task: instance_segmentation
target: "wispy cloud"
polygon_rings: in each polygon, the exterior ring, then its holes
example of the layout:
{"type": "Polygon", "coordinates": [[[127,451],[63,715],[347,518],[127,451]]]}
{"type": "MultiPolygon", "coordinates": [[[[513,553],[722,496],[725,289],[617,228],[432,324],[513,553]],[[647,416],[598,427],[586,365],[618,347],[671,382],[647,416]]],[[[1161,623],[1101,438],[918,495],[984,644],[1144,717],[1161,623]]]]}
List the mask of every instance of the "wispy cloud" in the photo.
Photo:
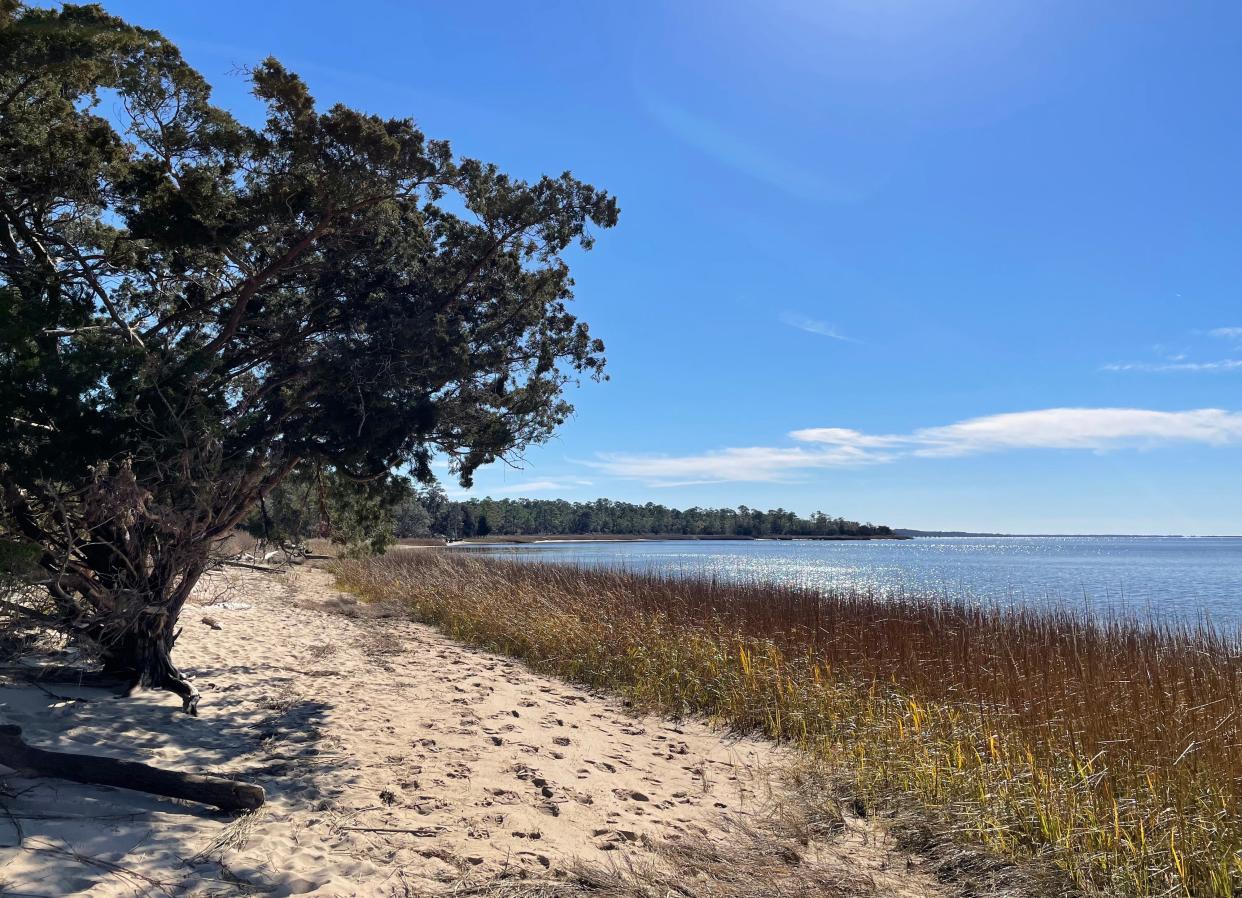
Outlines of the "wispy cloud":
{"type": "Polygon", "coordinates": [[[499,486],[473,489],[473,494],[503,494],[508,495],[535,492],[564,491],[571,490],[579,487],[594,485],[591,480],[579,478],[558,478],[527,481],[499,486]]]}
{"type": "Polygon", "coordinates": [[[862,447],[850,445],[842,445],[825,448],[781,447],[748,447],[730,448],[684,456],[601,453],[596,461],[586,463],[614,476],[645,480],[653,485],[674,486],[737,481],[767,482],[789,480],[796,473],[820,468],[843,467],[877,463],[886,460],[862,447]]]}
{"type": "Polygon", "coordinates": [[[1112,363],[1101,366],[1101,370],[1117,372],[1137,371],[1142,372],[1185,372],[1224,371],[1242,369],[1242,359],[1222,359],[1207,362],[1175,361],[1147,363],[1143,362],[1125,363],[1112,363]]]}
{"type": "Polygon", "coordinates": [[[913,454],[923,456],[961,456],[1008,449],[1070,449],[1103,451],[1127,448],[1144,448],[1183,442],[1219,445],[1242,442],[1242,413],[1216,409],[1203,409],[1175,412],[1122,408],[1056,408],[979,417],[950,425],[916,430],[912,436],[919,446],[913,454]]]}
{"type": "MultiPolygon", "coordinates": [[[[1156,345],[1153,349],[1158,358],[1154,361],[1124,362],[1114,362],[1101,365],[1099,370],[1113,372],[1151,372],[1155,373],[1174,372],[1220,372],[1242,369],[1242,359],[1234,358],[1195,360],[1184,350],[1171,352],[1162,345],[1156,345]]],[[[1225,326],[1204,331],[1200,330],[1191,332],[1198,338],[1206,337],[1242,342],[1242,327],[1225,326]]]]}
{"type": "Polygon", "coordinates": [[[978,417],[940,426],[920,428],[906,434],[870,434],[848,428],[810,428],[792,431],[788,436],[799,445],[785,446],[728,448],[682,456],[602,453],[589,465],[614,476],[644,480],[658,487],[710,482],[774,482],[795,480],[816,469],[844,468],[887,463],[909,457],[959,457],[1006,450],[1039,449],[1102,451],[1155,447],[1181,443],[1216,445],[1242,444],[1242,413],[1218,409],[1202,409],[1174,412],[1120,408],[1057,408],[978,417]]]}
{"type": "Polygon", "coordinates": [[[779,317],[780,323],[811,333],[846,342],[860,342],[839,332],[836,327],[824,321],[813,319],[801,314],[793,312],[782,312],[779,317]]]}

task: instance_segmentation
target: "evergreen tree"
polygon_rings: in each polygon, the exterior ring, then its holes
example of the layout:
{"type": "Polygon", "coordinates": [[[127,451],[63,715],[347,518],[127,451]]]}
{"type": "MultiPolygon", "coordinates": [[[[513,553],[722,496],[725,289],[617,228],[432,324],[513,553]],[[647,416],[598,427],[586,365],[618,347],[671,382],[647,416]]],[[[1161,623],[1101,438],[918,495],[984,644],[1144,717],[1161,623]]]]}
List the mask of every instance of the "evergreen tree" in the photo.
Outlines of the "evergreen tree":
{"type": "Polygon", "coordinates": [[[602,346],[568,310],[572,281],[562,252],[618,219],[614,199],[566,174],[529,183],[509,177],[491,164],[454,157],[447,142],[427,139],[410,119],[386,119],[339,105],[321,112],[303,81],[270,58],[249,72],[254,94],[267,108],[263,125],[248,128],[211,102],[209,86],[166,38],[85,5],[51,10],[0,0],[0,538],[32,547],[46,576],[53,617],[67,632],[97,644],[110,671],[177,693],[194,714],[199,695],[170,659],[180,611],[208,563],[209,550],[296,468],[328,469],[353,482],[383,482],[398,465],[430,483],[432,456],[443,453],[464,485],[478,467],[548,437],[572,410],[561,393],[574,377],[602,372],[602,346]]]}

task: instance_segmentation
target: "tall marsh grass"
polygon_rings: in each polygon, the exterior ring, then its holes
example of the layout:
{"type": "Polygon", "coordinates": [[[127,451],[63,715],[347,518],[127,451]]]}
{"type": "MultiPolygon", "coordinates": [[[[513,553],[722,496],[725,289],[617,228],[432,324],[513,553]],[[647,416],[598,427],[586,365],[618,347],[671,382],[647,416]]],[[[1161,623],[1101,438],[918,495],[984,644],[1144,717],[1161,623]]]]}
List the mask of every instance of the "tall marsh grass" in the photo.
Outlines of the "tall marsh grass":
{"type": "Polygon", "coordinates": [[[956,829],[1011,857],[1047,857],[1087,891],[1141,895],[1242,896],[1242,650],[1238,638],[1201,626],[1166,625],[1133,619],[1088,620],[1076,612],[976,607],[942,600],[888,599],[769,585],[731,585],[710,580],[480,558],[427,550],[335,564],[342,585],[376,600],[393,600],[456,638],[524,659],[537,668],[590,685],[621,691],[640,704],[675,713],[702,713],[736,728],[796,743],[851,770],[862,788],[878,794],[907,793],[942,812],[956,829]]]}

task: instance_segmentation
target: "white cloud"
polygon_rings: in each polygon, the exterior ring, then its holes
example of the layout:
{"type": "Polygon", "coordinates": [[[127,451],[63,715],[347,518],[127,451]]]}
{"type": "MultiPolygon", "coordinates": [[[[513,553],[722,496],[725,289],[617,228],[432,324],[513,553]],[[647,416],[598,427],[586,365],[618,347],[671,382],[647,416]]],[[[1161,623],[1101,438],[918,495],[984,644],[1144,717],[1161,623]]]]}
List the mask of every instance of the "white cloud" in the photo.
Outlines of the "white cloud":
{"type": "Polygon", "coordinates": [[[866,448],[875,448],[899,445],[908,441],[905,437],[886,435],[871,435],[847,428],[809,428],[792,431],[789,435],[797,441],[866,448]]]}
{"type": "Polygon", "coordinates": [[[809,428],[790,432],[789,437],[808,446],[728,448],[685,456],[602,453],[589,465],[614,476],[643,480],[659,486],[731,481],[762,482],[789,481],[811,470],[888,463],[904,457],[958,457],[997,451],[1027,449],[1059,449],[1101,451],[1190,443],[1213,445],[1242,444],[1242,413],[1216,409],[1203,409],[1174,412],[1119,408],[1057,408],[979,417],[945,425],[917,429],[908,434],[869,434],[847,428],[809,428]]]}
{"type": "MultiPolygon", "coordinates": [[[[1192,361],[1191,356],[1182,351],[1171,352],[1159,344],[1152,348],[1160,357],[1160,361],[1116,361],[1107,365],[1100,365],[1101,371],[1234,371],[1242,368],[1242,359],[1213,359],[1206,361],[1192,361]]],[[[1210,330],[1194,330],[1196,335],[1209,337],[1236,342],[1242,342],[1242,327],[1236,328],[1214,328],[1210,330]]]]}
{"type": "Polygon", "coordinates": [[[915,430],[914,437],[919,447],[912,454],[924,456],[958,456],[1007,449],[1051,448],[1056,449],[1105,450],[1132,447],[1144,447],[1180,442],[1197,442],[1217,445],[1242,441],[1242,414],[1218,409],[1206,409],[1172,412],[1119,408],[1057,408],[986,416],[940,427],[915,430]]]}
{"type": "Polygon", "coordinates": [[[1222,371],[1242,369],[1242,359],[1223,359],[1209,362],[1198,362],[1176,361],[1153,363],[1114,363],[1103,365],[1101,370],[1119,372],[1135,371],[1150,372],[1180,372],[1222,371]]]}
{"type": "MultiPolygon", "coordinates": [[[[1118,362],[1101,365],[1099,370],[1115,372],[1216,372],[1242,369],[1242,359],[1230,358],[1201,361],[1193,361],[1186,351],[1169,352],[1162,344],[1153,347],[1156,354],[1160,357],[1158,361],[1146,362],[1118,362]]],[[[1242,327],[1220,327],[1206,331],[1193,331],[1197,335],[1242,342],[1242,327]]]]}
{"type": "Polygon", "coordinates": [[[646,480],[666,486],[673,486],[732,481],[780,481],[790,479],[795,472],[823,468],[853,466],[880,462],[888,459],[861,446],[838,445],[823,449],[807,449],[800,447],[753,447],[731,448],[685,456],[600,453],[597,461],[586,463],[615,476],[646,480]]]}
{"type": "Polygon", "coordinates": [[[571,490],[579,487],[592,485],[592,481],[579,478],[552,479],[536,480],[485,488],[477,487],[470,492],[475,495],[498,494],[511,494],[571,490]]]}
{"type": "Polygon", "coordinates": [[[795,312],[784,312],[778,317],[783,324],[811,333],[847,342],[859,342],[842,334],[832,325],[824,321],[816,320],[795,312]]]}

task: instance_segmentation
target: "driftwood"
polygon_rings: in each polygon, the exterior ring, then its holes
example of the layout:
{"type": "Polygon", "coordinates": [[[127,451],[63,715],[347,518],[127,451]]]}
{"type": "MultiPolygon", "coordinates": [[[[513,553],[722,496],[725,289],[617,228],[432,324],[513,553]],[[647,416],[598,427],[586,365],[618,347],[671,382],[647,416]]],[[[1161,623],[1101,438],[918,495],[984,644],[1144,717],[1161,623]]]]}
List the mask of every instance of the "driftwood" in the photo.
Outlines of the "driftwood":
{"type": "Polygon", "coordinates": [[[248,562],[234,559],[223,559],[220,563],[227,566],[236,567],[268,573],[283,573],[284,569],[266,564],[248,562]]]}
{"type": "Polygon", "coordinates": [[[55,752],[31,747],[22,740],[20,727],[0,724],[0,763],[25,773],[70,780],[75,782],[123,788],[211,805],[226,810],[255,810],[264,803],[265,793],[261,786],[215,777],[161,770],[144,764],[98,756],[55,752]]]}

